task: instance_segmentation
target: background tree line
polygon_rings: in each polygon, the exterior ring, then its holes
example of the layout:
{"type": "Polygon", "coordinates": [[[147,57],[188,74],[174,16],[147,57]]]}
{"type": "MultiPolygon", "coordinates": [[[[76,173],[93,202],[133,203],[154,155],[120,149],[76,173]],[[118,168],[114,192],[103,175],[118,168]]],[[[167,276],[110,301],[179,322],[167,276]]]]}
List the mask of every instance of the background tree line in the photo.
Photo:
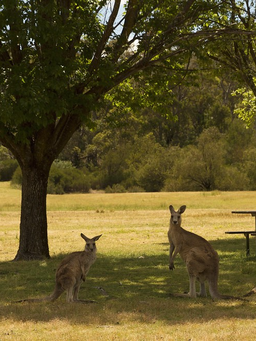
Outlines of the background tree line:
{"type": "MultiPolygon", "coordinates": [[[[134,79],[123,84],[105,98],[105,108],[94,113],[94,128],[83,126],[76,132],[51,169],[48,185],[48,193],[87,192],[91,189],[109,192],[142,191],[186,191],[209,190],[256,190],[256,141],[254,124],[248,128],[235,112],[243,100],[242,96],[234,95],[239,84],[229,75],[210,70],[198,70],[186,77],[186,82],[174,83],[168,89],[163,86],[157,90],[145,79],[134,79]],[[133,90],[138,87],[135,97],[133,90]]],[[[0,181],[12,180],[12,184],[21,184],[21,173],[17,163],[5,148],[1,147],[0,181]]]]}

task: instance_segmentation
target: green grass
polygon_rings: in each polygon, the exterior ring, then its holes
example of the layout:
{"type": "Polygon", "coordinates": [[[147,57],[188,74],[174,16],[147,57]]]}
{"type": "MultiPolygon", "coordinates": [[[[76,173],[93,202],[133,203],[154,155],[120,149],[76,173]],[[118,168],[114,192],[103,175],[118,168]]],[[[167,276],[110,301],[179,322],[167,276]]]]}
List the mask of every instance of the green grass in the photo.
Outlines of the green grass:
{"type": "Polygon", "coordinates": [[[220,264],[219,291],[224,294],[243,295],[256,285],[256,238],[251,238],[251,257],[245,258],[245,238],[237,235],[224,235],[227,230],[254,229],[254,218],[246,215],[232,215],[230,210],[243,209],[255,209],[251,203],[255,203],[256,192],[164,193],[96,194],[48,196],[49,247],[52,258],[46,261],[18,262],[11,262],[18,249],[20,202],[20,191],[9,187],[9,183],[0,183],[0,193],[1,197],[0,210],[0,340],[157,340],[254,340],[256,328],[254,321],[256,297],[250,297],[248,302],[232,301],[213,302],[210,298],[185,299],[171,296],[172,293],[180,293],[188,290],[188,278],[185,266],[178,255],[174,272],[168,270],[168,246],[167,233],[169,221],[168,205],[173,204],[175,208],[182,204],[187,204],[187,210],[183,216],[183,227],[201,235],[210,241],[219,254],[220,264]],[[64,255],[70,252],[83,249],[84,243],[80,235],[81,231],[90,237],[103,233],[98,243],[98,257],[80,291],[80,298],[97,300],[96,304],[66,304],[64,295],[54,303],[13,303],[17,300],[32,297],[42,297],[49,294],[53,290],[55,270],[64,255]]]}

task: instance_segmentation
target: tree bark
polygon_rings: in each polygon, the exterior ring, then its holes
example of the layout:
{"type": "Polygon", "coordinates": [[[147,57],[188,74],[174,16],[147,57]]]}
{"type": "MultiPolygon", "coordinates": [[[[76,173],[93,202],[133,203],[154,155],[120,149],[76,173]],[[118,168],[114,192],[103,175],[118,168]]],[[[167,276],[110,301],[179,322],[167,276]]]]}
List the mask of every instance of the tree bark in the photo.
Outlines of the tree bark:
{"type": "Polygon", "coordinates": [[[47,185],[50,167],[38,167],[34,165],[30,166],[22,167],[22,191],[21,208],[20,231],[19,249],[14,260],[29,260],[50,258],[48,245],[47,222],[46,205],[47,189],[47,185]]]}

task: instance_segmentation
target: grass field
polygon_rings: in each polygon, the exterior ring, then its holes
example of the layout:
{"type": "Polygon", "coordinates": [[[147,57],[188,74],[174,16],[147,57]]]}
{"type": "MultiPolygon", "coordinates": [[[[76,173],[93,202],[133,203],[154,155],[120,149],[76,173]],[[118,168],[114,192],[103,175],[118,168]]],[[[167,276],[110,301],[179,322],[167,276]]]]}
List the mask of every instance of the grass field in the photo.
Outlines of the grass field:
{"type": "Polygon", "coordinates": [[[171,203],[176,208],[183,204],[187,204],[187,209],[183,216],[183,227],[202,236],[210,241],[219,254],[220,262],[219,291],[224,294],[242,295],[256,286],[256,238],[251,237],[251,257],[245,258],[245,238],[237,235],[224,235],[227,230],[254,229],[254,218],[248,215],[232,215],[231,210],[256,209],[256,192],[162,193],[104,194],[77,194],[57,196],[48,196],[48,228],[51,259],[46,261],[12,262],[18,248],[20,204],[20,190],[10,188],[9,183],[0,183],[0,315],[0,340],[133,340],[255,340],[256,328],[255,318],[256,312],[256,295],[248,298],[248,302],[236,301],[223,301],[213,302],[210,297],[193,299],[172,297],[171,293],[180,293],[188,290],[188,278],[185,266],[178,255],[174,272],[168,269],[168,245],[167,234],[170,214],[168,208],[171,203]],[[42,297],[51,293],[54,286],[54,271],[65,254],[83,249],[84,242],[80,235],[81,231],[90,237],[103,233],[98,243],[98,257],[80,291],[80,298],[97,300],[95,304],[66,304],[64,295],[55,302],[24,303],[13,303],[17,300],[32,297],[42,297]]]}

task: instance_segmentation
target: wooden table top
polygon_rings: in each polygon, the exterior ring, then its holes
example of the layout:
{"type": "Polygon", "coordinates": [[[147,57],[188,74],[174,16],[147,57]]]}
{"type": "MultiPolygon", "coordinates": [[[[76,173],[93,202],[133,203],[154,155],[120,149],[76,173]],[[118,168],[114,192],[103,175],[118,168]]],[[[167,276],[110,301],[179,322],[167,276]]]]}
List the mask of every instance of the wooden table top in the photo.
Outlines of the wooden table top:
{"type": "Polygon", "coordinates": [[[256,210],[248,210],[244,211],[240,210],[241,211],[232,211],[232,213],[237,214],[247,214],[256,215],[256,210]]]}

